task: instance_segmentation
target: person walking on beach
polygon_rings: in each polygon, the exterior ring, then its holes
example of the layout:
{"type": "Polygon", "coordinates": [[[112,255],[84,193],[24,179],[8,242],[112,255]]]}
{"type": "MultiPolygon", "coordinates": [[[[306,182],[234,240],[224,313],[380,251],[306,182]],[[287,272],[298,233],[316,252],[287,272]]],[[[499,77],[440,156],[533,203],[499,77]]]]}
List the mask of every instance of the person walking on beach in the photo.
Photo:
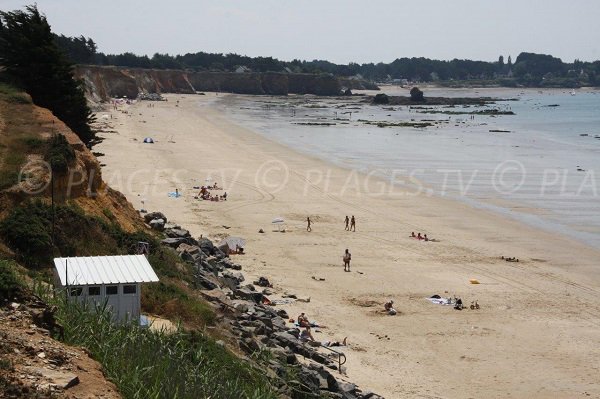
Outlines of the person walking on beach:
{"type": "Polygon", "coordinates": [[[355,232],[356,230],[356,221],[354,215],[352,215],[350,223],[350,229],[348,230],[351,230],[355,232]]]}
{"type": "Polygon", "coordinates": [[[312,231],[311,224],[311,222],[310,217],[307,217],[307,231],[310,232],[312,231]]]}
{"type": "Polygon", "coordinates": [[[350,268],[351,254],[348,249],[346,249],[343,257],[344,267],[344,271],[346,272],[350,272],[350,268]]]}
{"type": "Polygon", "coordinates": [[[349,224],[350,220],[348,216],[346,214],[345,221],[345,230],[348,231],[350,230],[349,224]]]}

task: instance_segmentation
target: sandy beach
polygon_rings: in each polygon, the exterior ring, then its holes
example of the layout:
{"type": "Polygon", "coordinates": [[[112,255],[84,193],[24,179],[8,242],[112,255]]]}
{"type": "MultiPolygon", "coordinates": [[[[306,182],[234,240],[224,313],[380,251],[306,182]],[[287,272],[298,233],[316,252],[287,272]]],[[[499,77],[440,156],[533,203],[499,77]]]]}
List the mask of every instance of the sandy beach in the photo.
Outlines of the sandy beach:
{"type": "Polygon", "coordinates": [[[136,208],[160,211],[195,235],[218,239],[230,235],[247,239],[246,254],[235,256],[249,281],[263,275],[273,281],[279,299],[285,292],[311,298],[309,303],[299,302],[282,306],[293,318],[303,311],[325,327],[314,333],[316,340],[349,338],[346,367],[349,380],[389,398],[555,398],[600,397],[600,293],[599,252],[558,234],[550,234],[457,201],[404,190],[372,176],[344,169],[293,151],[229,120],[214,104],[226,95],[210,93],[204,96],[167,95],[168,102],[139,103],[98,114],[113,116],[102,121],[111,124],[115,132],[99,134],[106,139],[93,149],[103,155],[103,178],[114,188],[124,193],[136,208]],[[194,198],[208,177],[228,193],[227,202],[202,201],[194,198]],[[432,304],[426,298],[433,295],[461,297],[466,306],[476,299],[482,309],[457,311],[451,307],[432,304]],[[391,317],[381,312],[384,302],[392,297],[399,314],[391,317]],[[343,272],[342,254],[347,247],[352,254],[351,273],[343,272]],[[356,216],[356,232],[344,231],[344,216],[356,216]],[[421,242],[408,237],[412,231],[425,233],[437,242],[421,242]],[[285,218],[285,233],[279,232],[270,222],[277,217],[285,218]],[[306,216],[313,220],[312,232],[306,232],[306,216]],[[515,256],[520,262],[505,262],[500,256],[515,256]],[[156,140],[154,144],[141,143],[147,135],[156,140]],[[178,198],[167,196],[176,189],[183,195],[178,198]],[[469,279],[476,279],[482,284],[470,284],[469,279]]]}

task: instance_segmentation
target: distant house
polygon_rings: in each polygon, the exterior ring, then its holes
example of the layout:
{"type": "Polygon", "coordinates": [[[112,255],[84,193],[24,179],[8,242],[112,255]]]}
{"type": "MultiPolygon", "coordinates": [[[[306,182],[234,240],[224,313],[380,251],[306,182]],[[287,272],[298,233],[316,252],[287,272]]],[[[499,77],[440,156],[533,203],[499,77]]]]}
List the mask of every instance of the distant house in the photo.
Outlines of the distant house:
{"type": "Polygon", "coordinates": [[[77,300],[82,303],[97,304],[101,305],[105,303],[112,312],[115,320],[121,321],[140,318],[141,300],[141,283],[160,281],[147,259],[144,255],[126,255],[124,256],[110,256],[54,258],[56,284],[57,288],[66,288],[68,298],[77,300]]]}
{"type": "Polygon", "coordinates": [[[235,69],[235,73],[248,73],[252,71],[251,69],[245,66],[239,66],[235,69]]]}

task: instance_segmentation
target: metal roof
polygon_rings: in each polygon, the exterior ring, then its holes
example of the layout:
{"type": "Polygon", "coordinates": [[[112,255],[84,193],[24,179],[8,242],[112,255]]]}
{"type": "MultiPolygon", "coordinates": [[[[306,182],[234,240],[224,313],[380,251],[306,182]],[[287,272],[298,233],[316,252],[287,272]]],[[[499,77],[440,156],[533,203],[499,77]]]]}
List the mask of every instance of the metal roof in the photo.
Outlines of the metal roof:
{"type": "Polygon", "coordinates": [[[159,280],[147,259],[144,255],[126,255],[122,256],[71,257],[67,258],[55,258],[54,262],[60,281],[63,286],[67,285],[93,285],[129,283],[155,282],[159,280]]]}

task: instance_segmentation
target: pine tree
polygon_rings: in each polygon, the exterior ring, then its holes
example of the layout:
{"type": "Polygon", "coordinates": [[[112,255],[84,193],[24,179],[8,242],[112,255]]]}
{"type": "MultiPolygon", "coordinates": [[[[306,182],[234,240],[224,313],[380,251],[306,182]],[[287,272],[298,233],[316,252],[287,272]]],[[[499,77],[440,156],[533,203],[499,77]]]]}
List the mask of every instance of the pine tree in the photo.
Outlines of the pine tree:
{"type": "Polygon", "coordinates": [[[49,109],[81,138],[82,142],[88,143],[94,136],[89,124],[94,119],[87,104],[81,84],[73,78],[72,65],[55,43],[50,27],[45,16],[38,11],[37,6],[26,6],[26,11],[0,12],[0,63],[5,69],[5,73],[18,85],[30,94],[35,104],[49,109]]]}

